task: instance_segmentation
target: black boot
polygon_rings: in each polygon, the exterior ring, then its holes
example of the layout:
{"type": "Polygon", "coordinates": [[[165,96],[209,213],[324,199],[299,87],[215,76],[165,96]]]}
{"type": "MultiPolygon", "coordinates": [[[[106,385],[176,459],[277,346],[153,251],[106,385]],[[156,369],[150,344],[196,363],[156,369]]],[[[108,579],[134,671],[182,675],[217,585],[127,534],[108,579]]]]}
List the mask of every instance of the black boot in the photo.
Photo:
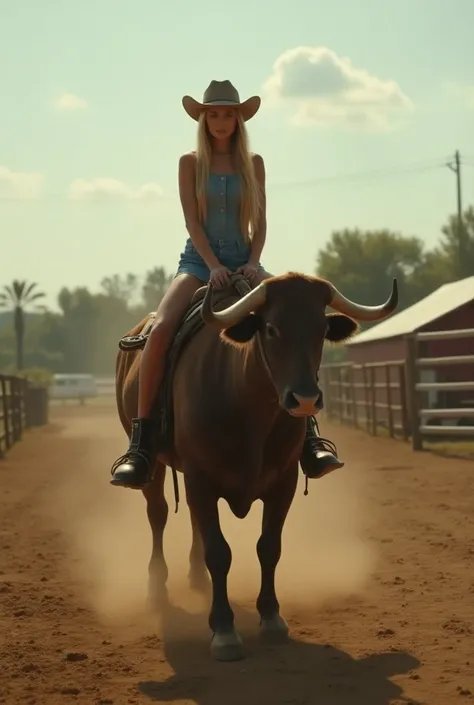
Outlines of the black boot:
{"type": "Polygon", "coordinates": [[[335,445],[330,441],[319,436],[319,431],[315,417],[307,417],[307,430],[302,452],[300,458],[300,462],[303,472],[307,478],[319,478],[327,474],[332,471],[343,467],[345,464],[338,459],[335,445]]]}
{"type": "Polygon", "coordinates": [[[135,489],[143,489],[153,478],[155,465],[154,450],[154,433],[156,425],[150,419],[144,418],[132,419],[132,428],[129,448],[127,453],[117,459],[112,466],[112,476],[111,485],[120,486],[135,489]]]}

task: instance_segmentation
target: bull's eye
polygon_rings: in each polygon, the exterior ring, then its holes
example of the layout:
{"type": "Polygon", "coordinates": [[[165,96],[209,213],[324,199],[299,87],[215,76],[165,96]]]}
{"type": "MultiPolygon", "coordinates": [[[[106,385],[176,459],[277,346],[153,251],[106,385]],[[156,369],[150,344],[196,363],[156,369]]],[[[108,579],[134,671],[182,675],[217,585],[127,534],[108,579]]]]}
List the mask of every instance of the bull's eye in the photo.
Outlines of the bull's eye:
{"type": "Polygon", "coordinates": [[[266,323],[266,335],[268,339],[273,339],[277,337],[278,337],[278,332],[276,328],[270,323],[266,323]]]}

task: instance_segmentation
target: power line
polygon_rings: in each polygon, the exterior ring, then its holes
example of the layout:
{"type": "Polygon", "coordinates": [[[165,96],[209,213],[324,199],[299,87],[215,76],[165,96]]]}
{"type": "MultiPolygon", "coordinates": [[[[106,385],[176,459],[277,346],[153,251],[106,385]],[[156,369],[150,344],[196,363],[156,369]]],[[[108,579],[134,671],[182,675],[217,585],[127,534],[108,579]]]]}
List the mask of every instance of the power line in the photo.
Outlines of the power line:
{"type": "MultiPolygon", "coordinates": [[[[329,175],[323,175],[299,181],[267,183],[267,190],[280,189],[287,189],[336,183],[364,181],[374,179],[389,178],[394,176],[421,173],[443,168],[447,166],[456,171],[456,166],[446,161],[447,157],[441,157],[437,159],[427,160],[410,164],[367,170],[329,175]]],[[[165,193],[154,201],[139,201],[120,199],[108,199],[104,200],[96,199],[72,200],[67,198],[67,194],[59,192],[46,192],[36,199],[31,199],[13,195],[0,197],[0,202],[9,202],[38,203],[53,200],[76,206],[85,204],[98,206],[113,205],[127,205],[137,203],[146,206],[159,205],[160,201],[168,201],[177,198],[176,194],[169,194],[165,193]]]]}
{"type": "Polygon", "coordinates": [[[321,176],[305,180],[290,182],[282,182],[273,184],[269,183],[269,188],[288,187],[294,187],[344,181],[354,181],[393,176],[398,174],[403,175],[409,173],[420,173],[435,169],[439,169],[445,166],[446,157],[442,157],[438,159],[409,165],[403,165],[363,171],[338,174],[326,176],[321,176]]]}

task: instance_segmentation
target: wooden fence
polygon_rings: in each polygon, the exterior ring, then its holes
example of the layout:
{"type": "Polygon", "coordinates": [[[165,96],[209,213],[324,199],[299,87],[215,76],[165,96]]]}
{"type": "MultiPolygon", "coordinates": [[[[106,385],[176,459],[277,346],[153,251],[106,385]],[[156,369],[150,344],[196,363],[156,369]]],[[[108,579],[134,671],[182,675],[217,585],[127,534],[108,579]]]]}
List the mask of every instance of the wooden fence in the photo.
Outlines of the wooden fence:
{"type": "Polygon", "coordinates": [[[43,425],[47,423],[48,417],[47,389],[33,387],[26,379],[15,376],[0,375],[0,458],[4,456],[5,452],[22,438],[24,430],[32,426],[43,425]]]}
{"type": "Polygon", "coordinates": [[[466,438],[474,441],[474,354],[461,354],[439,357],[421,357],[419,348],[421,344],[430,341],[440,341],[468,339],[474,342],[474,328],[468,329],[445,331],[420,332],[408,337],[407,371],[409,382],[409,405],[410,417],[417,421],[412,425],[412,444],[414,450],[421,450],[425,438],[441,437],[452,439],[466,438]],[[425,369],[451,368],[456,367],[462,370],[461,379],[453,381],[420,382],[420,370],[425,369]],[[445,392],[441,407],[430,408],[426,402],[427,392],[431,391],[445,392]],[[462,401],[462,405],[451,406],[448,393],[455,393],[462,401]],[[463,392],[472,392],[470,398],[463,392]]]}
{"type": "Polygon", "coordinates": [[[424,438],[453,440],[462,438],[474,441],[474,354],[439,357],[422,357],[419,352],[420,344],[429,341],[471,339],[474,345],[474,328],[464,330],[425,332],[407,336],[407,359],[362,364],[346,363],[325,364],[321,366],[321,380],[324,392],[325,409],[328,416],[353,426],[365,429],[374,436],[381,433],[411,441],[414,450],[422,450],[424,438]],[[473,392],[471,399],[463,400],[463,405],[451,406],[446,399],[442,408],[430,408],[425,401],[428,391],[458,392],[473,392]],[[454,366],[463,369],[466,379],[451,381],[420,382],[420,369],[435,369],[454,366]]]}
{"type": "Polygon", "coordinates": [[[409,439],[409,428],[407,410],[405,362],[398,360],[392,361],[362,364],[346,363],[329,364],[321,366],[321,379],[324,392],[324,400],[325,410],[328,416],[357,427],[365,429],[374,436],[384,427],[392,438],[398,436],[409,439]]]}

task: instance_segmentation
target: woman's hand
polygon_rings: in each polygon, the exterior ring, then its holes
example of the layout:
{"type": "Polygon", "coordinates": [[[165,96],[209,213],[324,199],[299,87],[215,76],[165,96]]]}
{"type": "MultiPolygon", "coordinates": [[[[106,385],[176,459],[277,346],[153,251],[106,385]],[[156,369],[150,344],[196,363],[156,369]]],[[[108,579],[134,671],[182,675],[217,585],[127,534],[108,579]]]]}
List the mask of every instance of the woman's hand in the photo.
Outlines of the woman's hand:
{"type": "Polygon", "coordinates": [[[258,268],[257,266],[250,262],[247,263],[236,270],[248,279],[251,280],[256,276],[258,268]]]}
{"type": "Polygon", "coordinates": [[[223,287],[230,285],[230,279],[229,275],[231,274],[230,270],[225,267],[221,265],[216,267],[215,267],[210,270],[210,282],[213,287],[217,289],[225,288],[223,287]]]}

